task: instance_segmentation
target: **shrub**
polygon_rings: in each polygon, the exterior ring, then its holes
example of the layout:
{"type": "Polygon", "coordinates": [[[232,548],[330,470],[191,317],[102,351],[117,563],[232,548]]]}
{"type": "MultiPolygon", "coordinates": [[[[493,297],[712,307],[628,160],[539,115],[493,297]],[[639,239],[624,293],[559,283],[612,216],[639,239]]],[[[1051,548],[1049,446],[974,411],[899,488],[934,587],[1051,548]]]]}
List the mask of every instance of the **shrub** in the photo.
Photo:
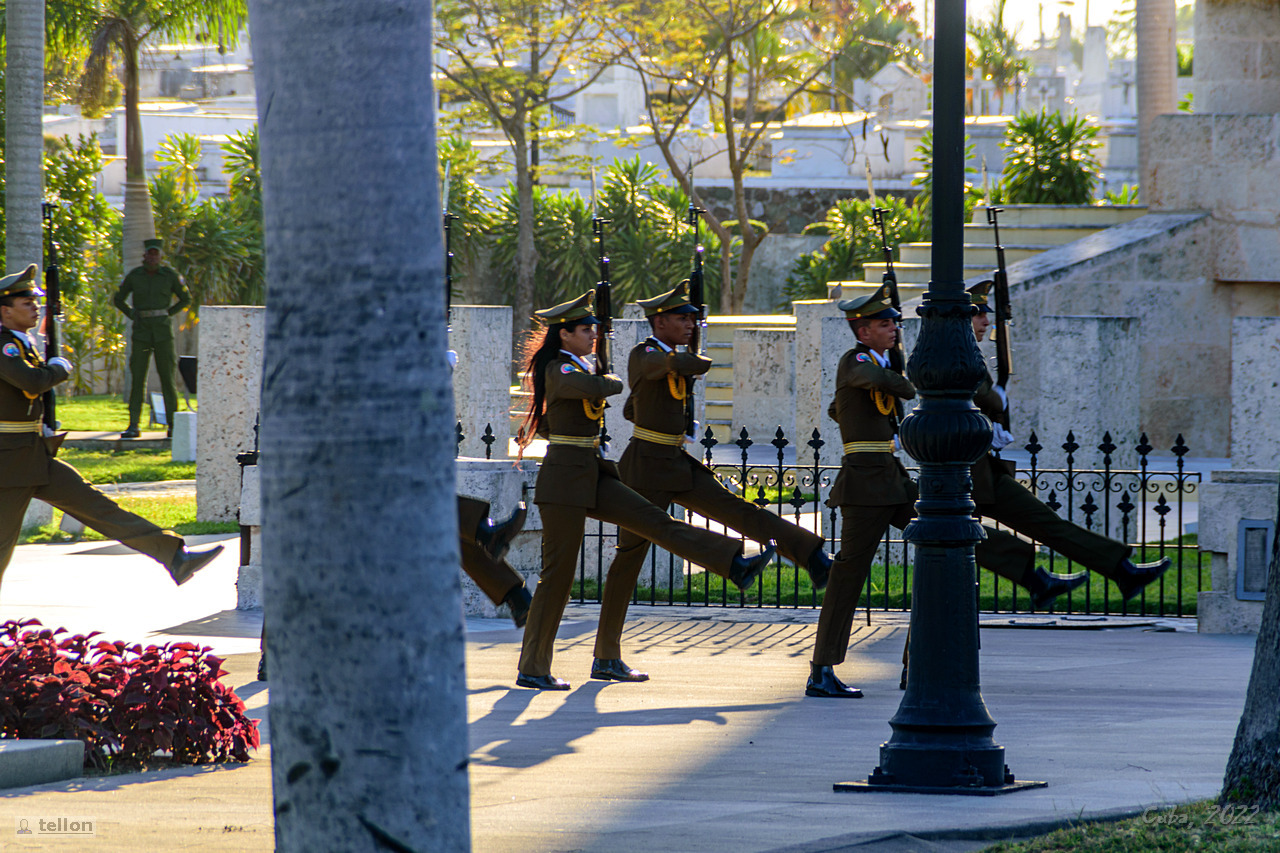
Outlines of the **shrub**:
{"type": "Polygon", "coordinates": [[[1060,113],[1043,110],[1038,113],[1022,113],[1009,124],[1002,146],[1007,152],[1001,183],[1004,202],[1011,204],[1058,204],[1075,205],[1090,204],[1101,173],[1101,166],[1093,152],[1102,144],[1097,139],[1098,129],[1076,115],[1065,119],[1060,113]]]}
{"type": "Polygon", "coordinates": [[[245,717],[243,701],[221,681],[223,660],[210,654],[210,648],[186,642],[147,647],[94,640],[97,634],[65,636],[65,628],[24,630],[41,624],[36,620],[0,624],[0,736],[8,738],[78,738],[86,743],[85,765],[101,770],[120,765],[145,765],[161,753],[177,763],[188,764],[249,760],[249,750],[259,745],[258,723],[245,717]]]}

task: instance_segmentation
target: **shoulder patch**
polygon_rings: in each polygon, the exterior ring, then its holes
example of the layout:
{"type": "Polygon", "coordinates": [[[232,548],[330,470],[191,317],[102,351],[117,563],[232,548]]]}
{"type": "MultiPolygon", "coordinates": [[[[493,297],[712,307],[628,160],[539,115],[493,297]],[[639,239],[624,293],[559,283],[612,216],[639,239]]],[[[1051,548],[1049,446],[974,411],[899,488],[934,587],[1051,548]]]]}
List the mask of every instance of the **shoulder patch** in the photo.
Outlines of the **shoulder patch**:
{"type": "Polygon", "coordinates": [[[645,352],[650,352],[657,351],[657,348],[651,345],[646,345],[645,350],[645,352]]]}
{"type": "Polygon", "coordinates": [[[7,356],[14,357],[18,357],[21,355],[21,351],[19,347],[16,343],[10,342],[5,344],[2,352],[7,356]]]}
{"type": "Polygon", "coordinates": [[[859,362],[872,362],[873,360],[870,354],[865,352],[856,354],[855,360],[859,362]]]}
{"type": "Polygon", "coordinates": [[[561,365],[561,371],[563,374],[567,374],[575,372],[575,366],[569,363],[565,363],[561,365]]]}

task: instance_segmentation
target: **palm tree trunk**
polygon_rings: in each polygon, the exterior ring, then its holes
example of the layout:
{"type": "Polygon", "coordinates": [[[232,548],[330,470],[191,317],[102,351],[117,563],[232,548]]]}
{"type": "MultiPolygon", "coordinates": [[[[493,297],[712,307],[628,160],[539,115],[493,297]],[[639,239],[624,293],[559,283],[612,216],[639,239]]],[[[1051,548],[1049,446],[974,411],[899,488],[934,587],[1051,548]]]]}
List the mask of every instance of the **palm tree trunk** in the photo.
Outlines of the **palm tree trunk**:
{"type": "Polygon", "coordinates": [[[432,71],[431,4],[376,0],[252,0],[250,5],[259,113],[268,289],[261,432],[264,535],[264,592],[272,683],[270,714],[276,849],[282,851],[469,850],[468,753],[453,451],[453,401],[445,356],[444,267],[432,71]]]}
{"type": "Polygon", "coordinates": [[[43,266],[41,205],[43,198],[42,146],[44,8],[42,0],[9,0],[5,10],[7,30],[5,152],[6,210],[5,259],[8,270],[17,270],[32,262],[43,266]]]}
{"type": "Polygon", "coordinates": [[[1150,127],[1155,115],[1175,112],[1176,106],[1176,78],[1177,74],[1175,28],[1176,13],[1174,0],[1136,0],[1136,44],[1138,129],[1138,151],[1139,159],[1138,180],[1141,191],[1150,189],[1152,176],[1149,170],[1150,127]]]}
{"type": "Polygon", "coordinates": [[[513,126],[509,135],[513,141],[513,153],[515,168],[519,220],[517,234],[517,276],[515,296],[513,334],[517,344],[529,326],[532,313],[538,256],[534,240],[535,222],[533,196],[533,176],[529,161],[529,149],[523,129],[525,119],[511,122],[513,126]]]}

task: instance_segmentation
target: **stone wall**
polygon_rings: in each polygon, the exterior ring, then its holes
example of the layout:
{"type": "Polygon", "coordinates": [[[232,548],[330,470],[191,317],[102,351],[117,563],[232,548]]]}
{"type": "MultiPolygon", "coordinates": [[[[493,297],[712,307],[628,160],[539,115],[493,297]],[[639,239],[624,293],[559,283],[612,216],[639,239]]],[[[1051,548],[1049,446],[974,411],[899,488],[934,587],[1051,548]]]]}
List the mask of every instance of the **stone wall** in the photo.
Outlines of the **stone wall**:
{"type": "Polygon", "coordinates": [[[762,329],[740,328],[734,331],[733,344],[734,350],[733,415],[732,434],[737,435],[744,427],[759,445],[771,440],[779,427],[793,444],[798,436],[796,429],[796,333],[794,329],[762,329]]]}
{"type": "Polygon", "coordinates": [[[1199,494],[1199,548],[1210,553],[1211,591],[1198,594],[1198,631],[1206,633],[1253,633],[1259,629],[1264,602],[1260,600],[1240,600],[1237,596],[1239,522],[1244,519],[1270,523],[1276,520],[1278,471],[1273,470],[1214,471],[1210,482],[1202,485],[1199,494]]]}
{"type": "Polygon", "coordinates": [[[1232,401],[1231,418],[1232,441],[1231,446],[1232,467],[1237,469],[1270,468],[1280,463],[1280,420],[1275,416],[1280,407],[1280,316],[1267,317],[1236,317],[1232,325],[1233,346],[1230,387],[1232,401]]]}
{"type": "Polygon", "coordinates": [[[1275,0],[1199,0],[1195,5],[1195,61],[1194,66],[1195,108],[1198,113],[1280,113],[1280,3],[1275,0]]]}
{"type": "Polygon", "coordinates": [[[510,433],[510,371],[512,328],[512,309],[507,306],[475,305],[454,305],[451,309],[449,347],[458,353],[458,361],[453,372],[454,404],[464,435],[460,450],[463,456],[484,457],[486,449],[483,439],[486,425],[492,429],[495,439],[491,449],[492,458],[507,458],[510,433]]]}
{"type": "Polygon", "coordinates": [[[235,521],[240,499],[240,468],[236,460],[237,454],[252,450],[255,445],[255,426],[260,403],[265,325],[265,308],[258,306],[205,306],[201,311],[201,356],[199,360],[198,384],[201,404],[197,435],[197,518],[202,521],[235,521]]]}

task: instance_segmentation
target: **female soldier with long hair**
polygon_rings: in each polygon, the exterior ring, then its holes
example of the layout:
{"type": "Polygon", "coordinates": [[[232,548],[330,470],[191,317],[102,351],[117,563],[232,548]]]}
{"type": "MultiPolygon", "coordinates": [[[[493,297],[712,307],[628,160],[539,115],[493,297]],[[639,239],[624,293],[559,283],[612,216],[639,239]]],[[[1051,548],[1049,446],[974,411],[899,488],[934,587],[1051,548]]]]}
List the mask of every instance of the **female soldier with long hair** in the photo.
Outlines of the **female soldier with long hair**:
{"type": "MultiPolygon", "coordinates": [[[[593,290],[575,299],[534,314],[547,327],[545,336],[529,358],[524,372],[533,392],[531,407],[518,437],[523,449],[536,435],[548,439],[548,448],[537,477],[535,496],[543,521],[542,572],[530,609],[518,670],[517,685],[537,689],[568,690],[569,683],[550,674],[554,640],[569,595],[587,516],[621,526],[686,559],[729,577],[741,589],[749,588],[773,556],[772,542],[755,558],[744,558],[740,541],[680,522],[621,483],[615,463],[603,457],[598,444],[605,398],[622,392],[622,382],[616,375],[598,375],[591,358],[596,336],[596,319],[591,313],[593,290]]],[[[617,661],[596,661],[591,677],[605,680],[642,681],[648,677],[617,661]]]]}

